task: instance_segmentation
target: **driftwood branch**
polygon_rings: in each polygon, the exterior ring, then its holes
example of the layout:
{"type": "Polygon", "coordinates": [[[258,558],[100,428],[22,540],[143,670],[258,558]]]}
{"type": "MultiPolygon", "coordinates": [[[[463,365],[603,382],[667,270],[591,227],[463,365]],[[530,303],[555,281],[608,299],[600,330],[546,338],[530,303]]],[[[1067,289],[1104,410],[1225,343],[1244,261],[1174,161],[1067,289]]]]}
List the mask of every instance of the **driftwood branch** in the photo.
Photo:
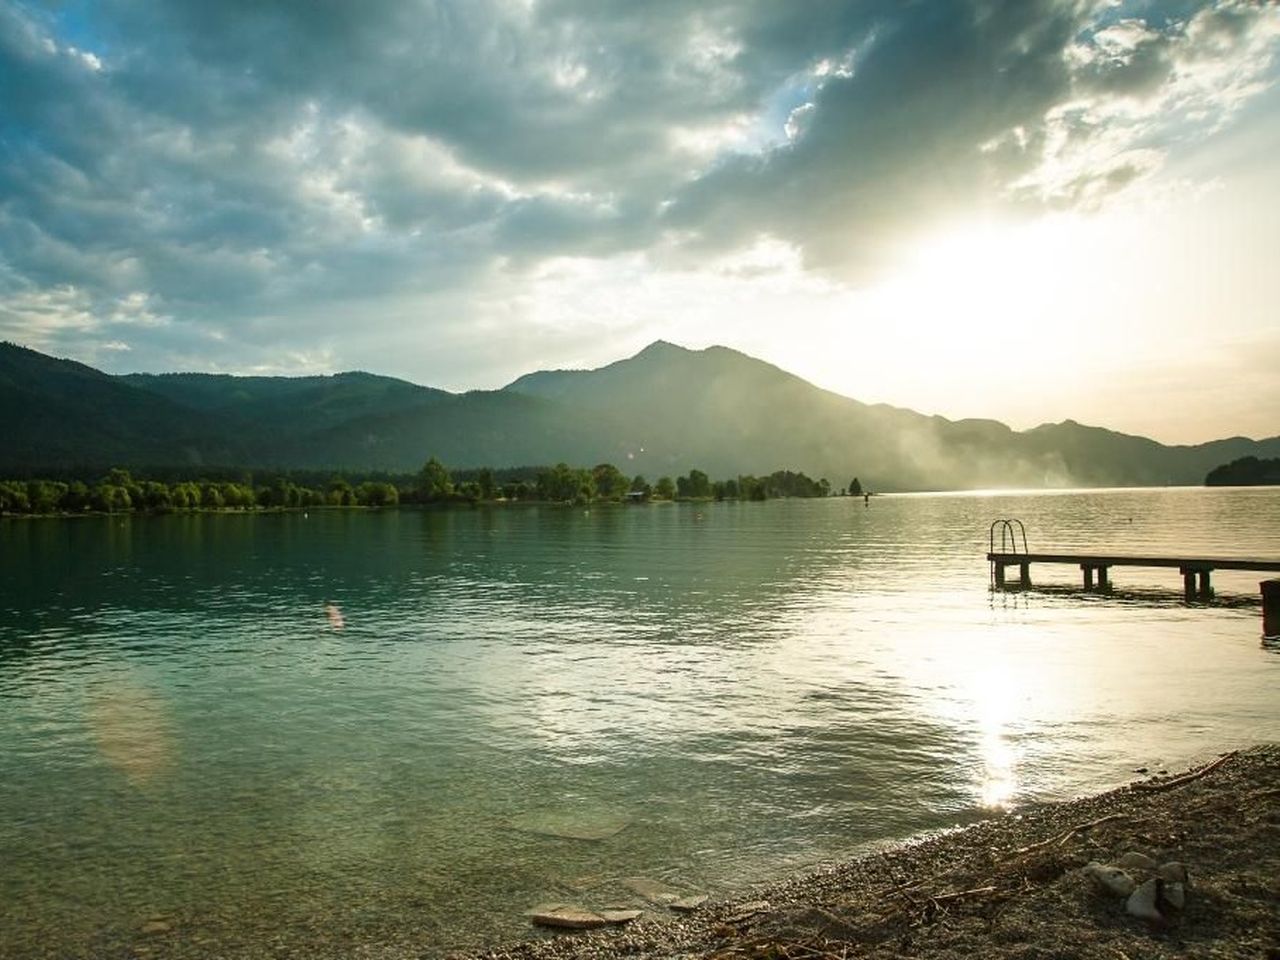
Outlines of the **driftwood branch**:
{"type": "Polygon", "coordinates": [[[1021,855],[1045,847],[1062,844],[1077,834],[1088,830],[1107,822],[1122,820],[1126,818],[1124,814],[1113,814],[1073,826],[1062,833],[1048,838],[1044,840],[1016,850],[1015,853],[1021,855]]]}
{"type": "Polygon", "coordinates": [[[974,895],[991,893],[996,891],[997,887],[993,885],[987,886],[949,893],[940,894],[929,897],[929,899],[936,903],[948,901],[974,895]]]}
{"type": "Polygon", "coordinates": [[[1204,776],[1238,755],[1238,751],[1232,751],[1222,756],[1198,770],[1169,780],[1157,783],[1137,783],[1130,785],[1133,790],[1143,792],[1156,792],[1174,788],[1194,781],[1204,776]]]}

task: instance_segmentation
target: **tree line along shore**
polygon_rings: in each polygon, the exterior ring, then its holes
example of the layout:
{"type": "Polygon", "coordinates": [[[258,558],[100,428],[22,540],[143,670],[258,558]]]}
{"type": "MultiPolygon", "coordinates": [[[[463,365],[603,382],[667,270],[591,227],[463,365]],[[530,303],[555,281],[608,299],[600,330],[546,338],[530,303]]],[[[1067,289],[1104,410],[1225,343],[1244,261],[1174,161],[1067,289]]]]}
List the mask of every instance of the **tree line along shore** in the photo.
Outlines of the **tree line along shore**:
{"type": "Polygon", "coordinates": [[[680,477],[661,476],[651,483],[642,475],[629,476],[608,462],[588,469],[560,463],[552,467],[486,468],[452,471],[433,457],[415,474],[397,475],[307,471],[284,472],[208,469],[193,477],[177,469],[156,469],[135,477],[127,468],[113,468],[94,479],[73,475],[0,481],[0,514],[21,515],[229,510],[242,511],[320,507],[385,507],[409,504],[508,502],[574,503],[656,501],[763,500],[792,497],[813,498],[841,495],[863,496],[862,486],[856,477],[845,487],[835,490],[826,478],[812,479],[801,472],[783,469],[764,476],[744,475],[716,481],[697,468],[680,477]]]}

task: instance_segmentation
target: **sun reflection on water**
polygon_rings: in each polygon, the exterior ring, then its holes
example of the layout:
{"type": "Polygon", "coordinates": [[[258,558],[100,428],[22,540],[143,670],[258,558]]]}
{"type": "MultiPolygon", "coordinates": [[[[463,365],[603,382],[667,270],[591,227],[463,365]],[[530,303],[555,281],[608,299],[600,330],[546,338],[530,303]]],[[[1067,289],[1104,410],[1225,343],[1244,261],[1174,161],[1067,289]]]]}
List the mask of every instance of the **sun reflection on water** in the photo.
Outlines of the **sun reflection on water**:
{"type": "Polygon", "coordinates": [[[984,667],[969,677],[969,690],[980,737],[979,746],[980,775],[979,804],[986,809],[1006,809],[1012,805],[1019,791],[1017,767],[1021,752],[1009,739],[1010,728],[1016,719],[1019,684],[1008,667],[999,664],[984,667]]]}

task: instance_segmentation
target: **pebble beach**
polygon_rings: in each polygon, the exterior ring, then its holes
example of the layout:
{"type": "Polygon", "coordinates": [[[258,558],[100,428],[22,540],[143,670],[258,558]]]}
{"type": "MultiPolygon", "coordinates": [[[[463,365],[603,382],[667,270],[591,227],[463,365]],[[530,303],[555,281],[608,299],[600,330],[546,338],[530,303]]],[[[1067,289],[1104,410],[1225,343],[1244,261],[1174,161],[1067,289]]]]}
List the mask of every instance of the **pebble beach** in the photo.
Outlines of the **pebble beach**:
{"type": "MultiPolygon", "coordinates": [[[[1142,780],[1102,794],[1010,812],[962,829],[918,840],[804,875],[752,889],[731,900],[705,902],[681,914],[658,902],[629,923],[583,932],[561,932],[467,955],[464,960],[611,960],[624,957],[705,960],[846,960],[850,958],[941,958],[986,957],[1032,960],[1055,958],[1280,958],[1280,744],[1219,755],[1186,772],[1142,780]],[[1145,882],[1154,897],[1157,865],[1179,865],[1186,873],[1174,907],[1163,879],[1156,908],[1143,912],[1096,880],[1097,865],[1127,864],[1135,886],[1145,882]]],[[[593,904],[549,905],[590,915],[593,904]]]]}

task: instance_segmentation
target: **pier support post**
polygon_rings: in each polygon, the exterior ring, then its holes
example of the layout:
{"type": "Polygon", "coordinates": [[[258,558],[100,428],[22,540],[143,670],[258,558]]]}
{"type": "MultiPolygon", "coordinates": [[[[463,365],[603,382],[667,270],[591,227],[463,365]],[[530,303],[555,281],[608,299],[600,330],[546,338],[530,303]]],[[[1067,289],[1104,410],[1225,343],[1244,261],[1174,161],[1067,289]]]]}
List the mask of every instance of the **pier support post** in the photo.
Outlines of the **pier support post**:
{"type": "Polygon", "coordinates": [[[1198,595],[1201,600],[1207,601],[1212,599],[1213,593],[1210,582],[1210,570],[1205,569],[1198,572],[1199,585],[1198,588],[1198,595]]]}
{"type": "Polygon", "coordinates": [[[1190,603],[1194,601],[1196,589],[1195,578],[1195,572],[1184,568],[1182,572],[1184,579],[1184,598],[1185,602],[1190,603]]]}
{"type": "Polygon", "coordinates": [[[1094,590],[1094,567],[1082,564],[1081,568],[1083,572],[1083,588],[1086,592],[1094,590]]]}
{"type": "Polygon", "coordinates": [[[1030,567],[1029,563],[1020,564],[1020,584],[1022,588],[1030,588],[1032,585],[1030,574],[1030,567]]]}
{"type": "Polygon", "coordinates": [[[1000,563],[994,563],[994,580],[996,589],[1001,590],[1005,589],[1005,574],[1004,565],[1000,563]]]}
{"type": "Polygon", "coordinates": [[[1108,567],[1104,566],[1097,567],[1098,579],[1098,591],[1105,592],[1109,590],[1108,571],[1108,567]]]}
{"type": "Polygon", "coordinates": [[[1263,632],[1265,637],[1272,638],[1280,637],[1280,579],[1270,579],[1260,582],[1263,611],[1263,632]]]}

